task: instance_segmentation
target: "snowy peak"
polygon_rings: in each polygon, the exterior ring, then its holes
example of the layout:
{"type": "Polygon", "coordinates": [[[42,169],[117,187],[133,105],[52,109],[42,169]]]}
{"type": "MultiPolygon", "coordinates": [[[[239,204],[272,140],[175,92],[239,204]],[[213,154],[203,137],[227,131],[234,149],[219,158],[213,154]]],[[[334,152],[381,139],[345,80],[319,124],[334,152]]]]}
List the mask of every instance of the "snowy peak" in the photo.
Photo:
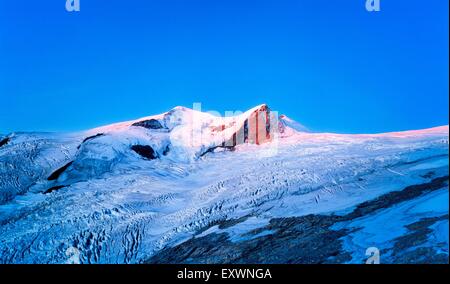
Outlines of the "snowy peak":
{"type": "Polygon", "coordinates": [[[135,120],[104,126],[87,131],[87,137],[85,142],[94,139],[108,139],[103,136],[114,136],[114,141],[118,142],[124,140],[140,141],[137,143],[147,143],[152,147],[156,147],[155,152],[168,155],[171,149],[175,149],[178,156],[184,156],[188,158],[200,157],[207,153],[219,148],[232,150],[237,146],[243,144],[254,144],[258,145],[273,141],[274,138],[278,138],[280,131],[286,132],[285,129],[291,126],[279,124],[279,118],[276,113],[272,113],[268,105],[261,104],[245,112],[236,112],[232,115],[223,117],[219,114],[178,106],[164,113],[135,120]]]}
{"type": "Polygon", "coordinates": [[[270,143],[279,137],[280,125],[277,114],[271,111],[267,105],[263,104],[255,107],[245,112],[223,117],[216,114],[183,107],[177,107],[165,113],[135,120],[108,125],[80,133],[66,136],[53,134],[38,137],[34,134],[23,134],[21,139],[14,138],[11,146],[9,140],[2,141],[6,150],[15,149],[22,151],[19,140],[24,140],[29,146],[36,142],[45,147],[42,158],[49,167],[42,171],[42,178],[44,182],[33,185],[30,190],[34,192],[51,192],[71,183],[108,176],[111,172],[122,171],[127,171],[131,168],[138,168],[147,163],[157,171],[159,166],[190,163],[216,151],[234,151],[239,146],[245,144],[260,145],[270,143]],[[47,145],[51,140],[53,144],[47,145]]]}
{"type": "Polygon", "coordinates": [[[381,249],[395,248],[402,235],[411,236],[403,231],[411,224],[424,224],[423,218],[445,218],[447,224],[421,229],[425,235],[434,230],[433,236],[445,236],[435,240],[436,248],[448,248],[448,126],[416,131],[379,134],[353,135],[303,132],[297,123],[285,116],[280,116],[266,105],[259,105],[247,111],[224,116],[193,109],[178,107],[162,114],[105,126],[80,133],[19,133],[0,137],[0,238],[4,249],[0,249],[0,263],[66,263],[68,249],[77,249],[81,254],[81,263],[143,263],[161,251],[184,243],[189,249],[168,250],[171,260],[199,245],[201,251],[210,242],[226,258],[212,258],[229,261],[230,245],[236,246],[240,262],[243,248],[251,248],[262,241],[270,249],[257,251],[258,255],[272,254],[274,250],[284,257],[293,255],[285,247],[287,242],[297,248],[299,242],[312,241],[320,247],[328,241],[327,235],[336,236],[331,251],[309,251],[304,260],[309,262],[312,253],[320,264],[334,258],[337,251],[346,257],[355,250],[352,261],[361,264],[366,248],[375,245],[381,249]],[[382,241],[378,243],[366,242],[366,236],[381,226],[394,233],[387,242],[385,231],[379,230],[382,241]],[[304,231],[312,224],[318,229],[304,231]],[[223,233],[228,234],[230,240],[222,239],[223,233]],[[441,227],[447,229],[444,234],[438,233],[441,227]],[[347,233],[343,235],[341,228],[348,228],[347,233]],[[221,250],[224,241],[226,251],[221,250]]]}
{"type": "MultiPolygon", "coordinates": [[[[426,130],[370,135],[347,135],[328,133],[309,133],[305,127],[284,115],[280,116],[267,105],[262,104],[243,112],[235,112],[230,115],[222,116],[216,113],[204,112],[197,108],[176,107],[167,112],[134,120],[104,126],[80,133],[60,134],[25,133],[3,137],[0,141],[0,156],[15,153],[19,156],[34,157],[36,151],[40,152],[39,165],[47,165],[39,169],[44,178],[56,184],[54,186],[64,186],[66,180],[79,181],[100,177],[116,170],[124,170],[151,161],[150,165],[191,163],[215,152],[239,150],[239,155],[244,155],[245,149],[261,149],[256,147],[241,147],[245,145],[261,145],[262,149],[275,149],[282,144],[289,145],[305,143],[319,144],[329,140],[334,143],[345,141],[349,143],[377,139],[391,139],[404,138],[419,139],[439,137],[447,137],[443,140],[448,146],[448,126],[426,130]]],[[[12,178],[5,181],[15,190],[17,190],[12,178]]],[[[44,187],[49,188],[48,184],[44,183],[44,187]]],[[[31,185],[24,181],[26,185],[31,185]]]]}
{"type": "Polygon", "coordinates": [[[280,121],[284,127],[284,128],[288,128],[297,132],[311,132],[308,128],[301,124],[295,121],[283,114],[279,116],[280,121]]]}

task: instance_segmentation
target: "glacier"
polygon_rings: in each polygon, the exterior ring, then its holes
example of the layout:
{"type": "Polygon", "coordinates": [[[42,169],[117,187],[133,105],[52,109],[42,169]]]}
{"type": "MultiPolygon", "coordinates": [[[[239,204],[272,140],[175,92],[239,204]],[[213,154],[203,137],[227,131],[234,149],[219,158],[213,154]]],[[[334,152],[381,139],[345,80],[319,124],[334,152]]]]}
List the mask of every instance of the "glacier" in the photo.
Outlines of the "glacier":
{"type": "Polygon", "coordinates": [[[449,126],[444,126],[421,130],[375,134],[314,133],[285,116],[279,116],[266,105],[261,105],[231,117],[220,117],[183,107],[177,107],[162,114],[74,133],[14,133],[0,137],[0,263],[71,263],[74,253],[78,263],[365,263],[367,247],[379,248],[382,263],[448,263],[448,182],[449,126]],[[252,123],[254,117],[262,122],[252,123]]]}

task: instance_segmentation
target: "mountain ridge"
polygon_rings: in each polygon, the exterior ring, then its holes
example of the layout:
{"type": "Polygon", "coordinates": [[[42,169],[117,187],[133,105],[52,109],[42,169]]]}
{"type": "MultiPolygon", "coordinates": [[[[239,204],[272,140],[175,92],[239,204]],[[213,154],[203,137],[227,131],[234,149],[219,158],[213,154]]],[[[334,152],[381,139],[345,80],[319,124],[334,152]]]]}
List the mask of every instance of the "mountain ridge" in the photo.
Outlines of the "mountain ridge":
{"type": "Polygon", "coordinates": [[[227,258],[227,251],[254,262],[269,263],[281,260],[303,263],[313,259],[318,262],[363,263],[367,247],[376,246],[384,253],[391,252],[382,258],[386,263],[402,262],[442,262],[448,252],[448,185],[448,126],[414,131],[373,134],[345,134],[290,131],[265,104],[233,117],[223,118],[201,113],[197,133],[189,110],[177,108],[161,115],[77,133],[18,133],[7,136],[9,140],[0,149],[0,263],[67,263],[67,251],[79,251],[79,263],[129,263],[190,261],[185,253],[196,248],[195,261],[239,262],[239,258],[227,258]],[[320,236],[329,236],[333,243],[328,249],[312,250],[310,246],[326,244],[320,236]],[[258,242],[268,245],[275,241],[275,250],[253,246],[258,242]],[[283,240],[288,240],[297,251],[285,251],[283,240]],[[411,254],[398,249],[406,246],[411,254]],[[217,250],[209,255],[212,244],[217,250]],[[330,217],[346,215],[353,218],[330,217]],[[350,213],[359,207],[358,214],[350,213]]]}

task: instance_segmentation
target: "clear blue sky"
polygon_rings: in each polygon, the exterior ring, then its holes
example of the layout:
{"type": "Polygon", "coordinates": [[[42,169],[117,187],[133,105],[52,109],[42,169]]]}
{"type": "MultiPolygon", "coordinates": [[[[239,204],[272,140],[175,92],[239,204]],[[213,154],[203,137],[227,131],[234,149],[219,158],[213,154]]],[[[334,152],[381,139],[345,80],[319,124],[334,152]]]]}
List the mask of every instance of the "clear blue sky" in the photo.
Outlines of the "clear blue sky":
{"type": "Polygon", "coordinates": [[[67,13],[64,0],[38,0],[32,1],[0,0],[0,134],[15,131],[74,131],[163,112],[177,105],[192,106],[192,102],[202,102],[204,110],[244,110],[263,102],[314,130],[354,133],[416,129],[448,124],[448,0],[381,0],[382,12],[369,14],[365,9],[365,0],[116,0],[81,0],[81,13],[67,13]]]}

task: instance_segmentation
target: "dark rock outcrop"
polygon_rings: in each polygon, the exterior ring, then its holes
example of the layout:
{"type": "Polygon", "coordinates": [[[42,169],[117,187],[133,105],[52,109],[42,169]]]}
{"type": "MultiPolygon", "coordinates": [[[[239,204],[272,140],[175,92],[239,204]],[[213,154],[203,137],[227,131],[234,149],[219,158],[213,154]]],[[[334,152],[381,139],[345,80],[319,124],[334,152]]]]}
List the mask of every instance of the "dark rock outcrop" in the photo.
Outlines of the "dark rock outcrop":
{"type": "Polygon", "coordinates": [[[7,144],[8,142],[9,144],[10,139],[11,138],[7,137],[1,140],[0,141],[0,147],[1,147],[7,144]]]}
{"type": "Polygon", "coordinates": [[[55,186],[48,189],[43,193],[46,194],[50,193],[54,191],[56,191],[62,188],[67,187],[66,185],[58,185],[60,186],[55,186]]]}
{"type": "Polygon", "coordinates": [[[77,148],[78,150],[81,146],[82,145],[88,141],[96,138],[101,137],[105,135],[104,133],[98,133],[98,134],[91,136],[85,138],[82,142],[77,148]]]}
{"type": "Polygon", "coordinates": [[[281,263],[285,264],[294,263],[312,264],[327,263],[340,263],[350,260],[350,255],[341,251],[341,243],[339,239],[347,234],[346,230],[335,231],[328,228],[335,223],[338,216],[309,215],[300,217],[272,219],[268,226],[248,233],[246,237],[252,237],[264,231],[270,231],[270,234],[244,241],[236,242],[230,241],[226,233],[212,234],[198,238],[193,238],[181,245],[161,251],[150,259],[148,263],[198,263],[202,264],[213,263],[233,263],[237,264],[246,263],[255,263],[272,264],[281,263]]]}
{"type": "Polygon", "coordinates": [[[104,136],[104,133],[98,133],[98,134],[91,136],[88,137],[83,140],[82,143],[84,143],[95,138],[99,137],[104,136]]]}
{"type": "Polygon", "coordinates": [[[151,146],[145,145],[134,145],[130,148],[138,154],[146,159],[152,160],[158,158],[158,156],[157,154],[151,146]]]}
{"type": "Polygon", "coordinates": [[[149,119],[151,120],[146,120],[137,122],[133,124],[132,125],[132,126],[143,127],[149,129],[162,129],[164,128],[158,120],[154,119],[149,119]]]}
{"type": "MultiPolygon", "coordinates": [[[[234,146],[247,143],[260,145],[261,144],[272,141],[271,131],[275,131],[277,129],[276,125],[272,125],[274,122],[271,121],[271,112],[270,108],[266,105],[262,105],[260,108],[252,112],[236,132],[232,136],[231,138],[223,142],[223,146],[231,147],[234,146]]],[[[232,126],[228,125],[223,125],[221,130],[224,130],[232,126]]]]}
{"type": "MultiPolygon", "coordinates": [[[[434,231],[429,227],[439,221],[448,220],[449,216],[450,215],[446,214],[438,217],[428,218],[423,218],[418,221],[405,226],[408,231],[409,232],[395,239],[393,247],[390,251],[391,258],[393,259],[393,263],[429,264],[448,263],[449,259],[447,254],[437,252],[434,248],[425,246],[429,238],[428,235],[434,231]]],[[[446,244],[441,244],[445,247],[446,247],[446,244]]]]}
{"type": "Polygon", "coordinates": [[[53,180],[57,180],[64,171],[73,164],[73,160],[62,167],[53,172],[53,173],[46,179],[50,181],[53,180]]]}
{"type": "MultiPolygon", "coordinates": [[[[197,237],[175,246],[166,248],[152,256],[147,262],[151,263],[176,263],[180,264],[227,263],[259,263],[263,264],[290,263],[315,264],[324,263],[342,263],[352,260],[351,255],[343,249],[341,238],[361,228],[344,228],[337,230],[330,228],[336,223],[350,221],[388,208],[400,203],[446,187],[448,183],[448,176],[443,176],[426,183],[409,186],[400,191],[391,192],[369,201],[361,203],[351,212],[345,215],[309,215],[297,217],[271,219],[268,225],[251,231],[243,235],[241,241],[230,241],[228,233],[212,233],[202,237],[197,237]]],[[[392,250],[392,258],[388,262],[397,263],[448,263],[448,255],[436,252],[432,247],[416,247],[427,240],[427,234],[431,232],[429,226],[440,220],[448,219],[448,214],[440,217],[425,219],[407,226],[409,233],[394,240],[395,244],[392,250]]],[[[200,234],[212,226],[218,225],[220,229],[231,227],[246,220],[247,216],[241,218],[216,222],[198,232],[200,234]]]]}
{"type": "Polygon", "coordinates": [[[381,209],[387,208],[396,204],[404,201],[411,200],[424,194],[432,191],[440,189],[448,185],[449,176],[444,176],[442,177],[436,178],[429,182],[421,184],[413,185],[409,186],[404,189],[400,191],[396,191],[390,192],[372,200],[359,204],[353,212],[347,215],[347,219],[351,220],[374,212],[381,209]]]}

